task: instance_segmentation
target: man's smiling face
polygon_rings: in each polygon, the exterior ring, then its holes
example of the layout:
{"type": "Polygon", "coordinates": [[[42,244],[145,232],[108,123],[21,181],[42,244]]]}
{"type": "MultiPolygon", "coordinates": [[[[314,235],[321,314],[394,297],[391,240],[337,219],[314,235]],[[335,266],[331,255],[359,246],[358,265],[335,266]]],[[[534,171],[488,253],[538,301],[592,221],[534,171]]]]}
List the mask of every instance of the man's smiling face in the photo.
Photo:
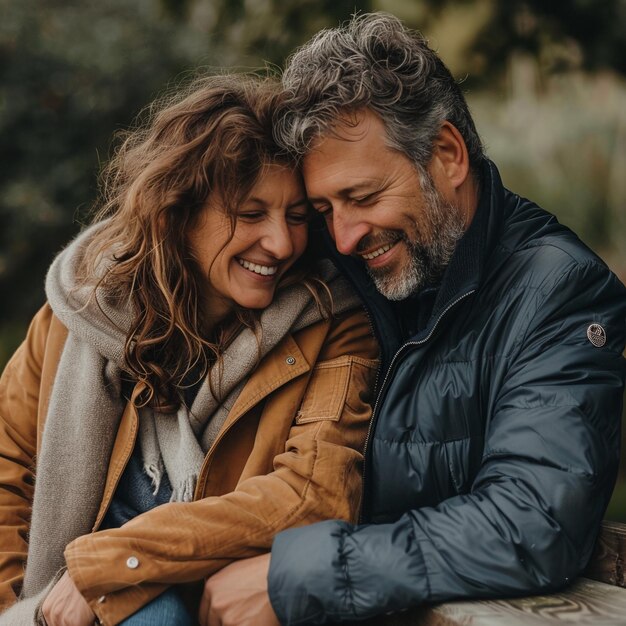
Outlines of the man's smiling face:
{"type": "Polygon", "coordinates": [[[347,123],[339,123],[332,132],[318,140],[304,159],[303,170],[308,196],[315,209],[325,216],[327,225],[339,251],[344,254],[357,256],[363,260],[379,291],[391,300],[401,300],[416,292],[427,283],[439,280],[465,227],[461,211],[450,204],[437,189],[430,175],[423,176],[403,153],[389,147],[384,124],[376,114],[366,109],[351,115],[347,123]]]}

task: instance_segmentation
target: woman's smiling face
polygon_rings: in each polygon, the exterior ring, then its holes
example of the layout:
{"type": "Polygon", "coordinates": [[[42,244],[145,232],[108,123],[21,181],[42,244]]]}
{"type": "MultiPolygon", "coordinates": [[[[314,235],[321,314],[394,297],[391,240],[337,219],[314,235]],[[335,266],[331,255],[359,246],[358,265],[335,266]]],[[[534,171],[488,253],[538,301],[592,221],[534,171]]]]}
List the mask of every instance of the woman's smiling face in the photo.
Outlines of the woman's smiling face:
{"type": "Polygon", "coordinates": [[[309,209],[303,184],[298,174],[288,167],[274,164],[266,167],[248,196],[237,211],[234,232],[231,218],[226,212],[217,193],[210,196],[196,226],[190,231],[189,240],[192,253],[207,280],[207,290],[203,301],[211,318],[223,318],[236,305],[251,309],[262,309],[271,304],[278,281],[303,253],[307,245],[309,209]]]}

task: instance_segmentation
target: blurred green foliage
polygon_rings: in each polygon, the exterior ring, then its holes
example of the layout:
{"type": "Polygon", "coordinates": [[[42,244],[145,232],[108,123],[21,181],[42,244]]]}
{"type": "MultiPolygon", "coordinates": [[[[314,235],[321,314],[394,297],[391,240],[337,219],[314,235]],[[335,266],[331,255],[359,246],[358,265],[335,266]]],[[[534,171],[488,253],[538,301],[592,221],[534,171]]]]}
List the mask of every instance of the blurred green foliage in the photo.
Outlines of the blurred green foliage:
{"type": "Polygon", "coordinates": [[[201,60],[207,49],[206,38],[189,34],[187,27],[165,21],[158,5],[149,0],[123,1],[41,2],[22,0],[18,3],[0,0],[0,121],[0,231],[0,320],[1,324],[27,319],[42,299],[42,279],[53,254],[72,234],[96,197],[96,176],[102,155],[106,158],[113,130],[129,124],[139,109],[170,80],[190,65],[190,58],[201,60]]]}
{"type": "MultiPolygon", "coordinates": [[[[548,71],[559,71],[570,68],[573,56],[580,56],[574,49],[577,43],[584,47],[584,53],[579,60],[581,66],[588,71],[611,67],[622,74],[626,73],[626,3],[621,0],[512,0],[491,2],[490,16],[472,43],[471,49],[480,56],[486,70],[486,77],[497,71],[505,71],[512,50],[525,52],[541,60],[548,71]]],[[[434,11],[441,11],[452,5],[473,5],[472,0],[431,0],[429,3],[434,11]]]]}
{"type": "Polygon", "coordinates": [[[531,70],[526,76],[526,90],[520,84],[525,81],[521,75],[517,81],[517,89],[505,95],[486,91],[468,95],[470,106],[488,152],[498,164],[506,185],[522,195],[526,195],[554,213],[588,244],[603,256],[624,279],[626,263],[623,253],[626,248],[626,130],[626,88],[622,82],[606,75],[591,76],[581,73],[570,73],[545,79],[540,91],[533,88],[536,78],[528,59],[517,59],[531,70]]]}
{"type": "MultiPolygon", "coordinates": [[[[97,172],[109,154],[114,131],[130,126],[138,112],[162,91],[195,73],[200,68],[281,66],[289,52],[321,28],[335,25],[357,11],[388,10],[424,32],[456,75],[464,79],[464,88],[491,157],[500,167],[507,186],[542,203],[595,248],[624,279],[626,275],[626,91],[622,77],[626,72],[626,0],[511,0],[503,3],[493,0],[151,0],[0,0],[0,213],[0,370],[19,342],[34,311],[43,301],[43,276],[53,256],[84,222],[97,196],[97,172]]],[[[612,506],[616,516],[626,520],[626,492],[612,506]]]]}

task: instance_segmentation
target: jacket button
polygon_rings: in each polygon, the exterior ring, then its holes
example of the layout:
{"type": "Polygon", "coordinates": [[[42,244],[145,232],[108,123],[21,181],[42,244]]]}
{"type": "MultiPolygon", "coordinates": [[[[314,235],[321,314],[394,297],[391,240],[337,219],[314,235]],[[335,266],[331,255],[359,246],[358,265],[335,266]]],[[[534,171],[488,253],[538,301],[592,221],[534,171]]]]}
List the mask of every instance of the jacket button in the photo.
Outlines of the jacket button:
{"type": "Polygon", "coordinates": [[[288,356],[285,360],[285,362],[289,365],[293,365],[297,362],[296,361],[295,357],[292,356],[288,356]]]}
{"type": "Polygon", "coordinates": [[[139,565],[139,561],[136,556],[132,556],[128,558],[126,562],[126,566],[131,569],[136,569],[139,565]]]}

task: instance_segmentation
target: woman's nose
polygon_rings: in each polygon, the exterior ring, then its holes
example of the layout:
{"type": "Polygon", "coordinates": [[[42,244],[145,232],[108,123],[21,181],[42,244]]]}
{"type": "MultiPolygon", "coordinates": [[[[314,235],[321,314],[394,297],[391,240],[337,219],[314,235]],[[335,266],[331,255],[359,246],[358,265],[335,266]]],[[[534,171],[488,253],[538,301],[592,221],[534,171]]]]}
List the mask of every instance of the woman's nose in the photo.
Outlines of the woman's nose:
{"type": "Polygon", "coordinates": [[[279,220],[272,220],[272,222],[267,224],[264,235],[261,242],[264,249],[275,258],[280,260],[284,260],[288,258],[293,254],[294,246],[293,236],[285,219],[279,220]]]}

